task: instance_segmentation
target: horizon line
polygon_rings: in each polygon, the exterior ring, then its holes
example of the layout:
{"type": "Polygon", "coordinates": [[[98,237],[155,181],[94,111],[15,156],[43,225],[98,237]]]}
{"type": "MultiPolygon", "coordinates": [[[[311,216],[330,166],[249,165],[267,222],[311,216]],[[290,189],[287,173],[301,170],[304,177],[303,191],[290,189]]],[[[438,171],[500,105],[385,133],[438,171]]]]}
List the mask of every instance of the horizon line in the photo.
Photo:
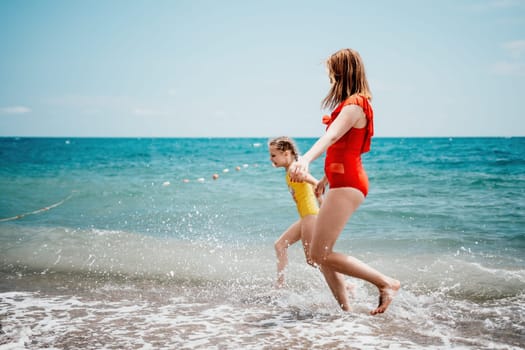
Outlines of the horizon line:
{"type": "MultiPolygon", "coordinates": [[[[276,136],[41,136],[16,136],[0,135],[0,138],[22,139],[23,138],[39,138],[62,139],[268,139],[276,136]]],[[[460,136],[373,136],[373,138],[447,138],[451,139],[456,138],[524,138],[525,135],[464,135],[460,136]]],[[[318,138],[321,136],[289,136],[295,139],[307,139],[318,138]]]]}

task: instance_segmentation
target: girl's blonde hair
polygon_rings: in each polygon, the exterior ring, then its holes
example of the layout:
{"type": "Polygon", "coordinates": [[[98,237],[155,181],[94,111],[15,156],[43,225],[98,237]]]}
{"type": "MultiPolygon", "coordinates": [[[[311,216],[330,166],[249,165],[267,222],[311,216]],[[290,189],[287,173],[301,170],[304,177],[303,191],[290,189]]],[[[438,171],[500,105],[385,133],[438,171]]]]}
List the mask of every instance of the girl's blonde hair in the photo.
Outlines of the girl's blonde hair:
{"type": "Polygon", "coordinates": [[[284,151],[282,152],[289,150],[293,156],[296,161],[300,155],[297,147],[293,139],[290,138],[285,136],[281,136],[273,139],[269,141],[268,145],[277,148],[277,150],[284,151]]]}
{"type": "Polygon", "coordinates": [[[366,76],[364,64],[361,57],[357,51],[348,48],[337,51],[327,59],[326,63],[328,71],[332,84],[331,88],[328,94],[322,101],[322,107],[332,109],[349,97],[355,94],[361,95],[370,100],[373,99],[366,76]]]}

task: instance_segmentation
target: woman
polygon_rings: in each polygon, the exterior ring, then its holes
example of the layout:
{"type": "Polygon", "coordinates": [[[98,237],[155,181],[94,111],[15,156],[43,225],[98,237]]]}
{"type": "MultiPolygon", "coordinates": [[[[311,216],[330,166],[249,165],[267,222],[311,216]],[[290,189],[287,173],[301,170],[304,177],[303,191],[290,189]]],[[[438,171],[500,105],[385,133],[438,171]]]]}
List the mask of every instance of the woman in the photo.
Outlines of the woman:
{"type": "Polygon", "coordinates": [[[323,101],[323,108],[335,108],[330,116],[324,116],[323,121],[327,126],[325,134],[317,140],[311,149],[289,167],[289,171],[292,181],[302,181],[307,176],[310,163],[326,151],[325,168],[325,176],[318,184],[316,192],[323,192],[327,182],[330,188],[319,211],[310,248],[310,258],[320,267],[331,290],[344,311],[350,310],[348,298],[342,274],[362,279],[374,284],[379,289],[379,305],[369,313],[373,315],[385,312],[400,287],[400,282],[381,273],[356,258],[332,251],[336,241],[350,217],[364,200],[368,192],[368,179],[361,162],[361,154],[369,151],[373,128],[373,111],[370,103],[371,95],[362,60],[357,51],[350,49],[342,49],[328,58],[327,65],[331,86],[328,94],[323,101]]]}

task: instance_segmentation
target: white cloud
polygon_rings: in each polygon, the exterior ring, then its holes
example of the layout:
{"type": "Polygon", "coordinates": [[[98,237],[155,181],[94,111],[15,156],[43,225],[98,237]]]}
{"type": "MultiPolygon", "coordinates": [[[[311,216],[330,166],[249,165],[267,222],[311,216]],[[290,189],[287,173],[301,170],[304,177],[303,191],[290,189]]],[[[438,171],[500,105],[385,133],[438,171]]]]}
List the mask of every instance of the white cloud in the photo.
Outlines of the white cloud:
{"type": "Polygon", "coordinates": [[[502,9],[515,7],[520,6],[523,2],[523,0],[489,0],[491,1],[481,2],[477,2],[473,5],[475,9],[482,10],[502,9]]]}
{"type": "Polygon", "coordinates": [[[516,40],[503,43],[501,46],[505,51],[506,58],[500,61],[493,64],[492,68],[495,73],[500,75],[515,76],[525,76],[525,40],[516,40]]]}
{"type": "Polygon", "coordinates": [[[523,1],[517,0],[493,0],[488,3],[490,5],[489,6],[497,8],[506,8],[513,7],[521,5],[523,1]]]}
{"type": "Polygon", "coordinates": [[[10,107],[6,107],[0,108],[0,114],[14,115],[30,113],[31,111],[31,109],[27,107],[23,106],[8,106],[10,107]]]}
{"type": "Polygon", "coordinates": [[[152,108],[140,106],[136,106],[137,102],[126,96],[108,96],[86,95],[65,95],[46,99],[46,103],[52,106],[55,106],[69,108],[73,108],[85,114],[89,114],[93,115],[97,114],[106,113],[122,112],[144,117],[163,116],[169,115],[169,111],[165,110],[162,108],[152,108]]]}
{"type": "Polygon", "coordinates": [[[515,40],[513,41],[507,42],[502,45],[505,50],[514,58],[518,58],[522,57],[525,53],[525,40],[515,40]]]}
{"type": "Polygon", "coordinates": [[[503,11],[509,9],[517,8],[524,5],[525,3],[523,0],[491,0],[487,1],[474,1],[471,5],[467,5],[467,8],[469,8],[473,11],[478,12],[490,12],[499,10],[503,11]]]}
{"type": "Polygon", "coordinates": [[[166,113],[164,112],[152,109],[144,108],[136,108],[131,112],[134,114],[140,116],[155,116],[166,115],[166,113]]]}
{"type": "Polygon", "coordinates": [[[525,76],[525,63],[519,62],[515,62],[501,61],[493,65],[493,71],[498,74],[503,75],[521,76],[525,76]]]}
{"type": "Polygon", "coordinates": [[[121,108],[130,104],[131,100],[130,98],[123,96],[102,96],[80,95],[65,95],[46,99],[48,100],[44,101],[49,105],[62,107],[85,108],[121,108]]]}

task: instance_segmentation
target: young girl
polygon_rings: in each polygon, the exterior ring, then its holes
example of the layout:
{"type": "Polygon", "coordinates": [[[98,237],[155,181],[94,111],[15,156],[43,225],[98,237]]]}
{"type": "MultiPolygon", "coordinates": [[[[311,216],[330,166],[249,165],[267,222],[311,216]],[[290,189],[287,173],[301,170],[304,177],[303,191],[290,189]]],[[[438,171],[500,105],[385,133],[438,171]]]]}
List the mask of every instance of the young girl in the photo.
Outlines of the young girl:
{"type": "Polygon", "coordinates": [[[293,140],[287,137],[281,137],[270,140],[269,147],[270,159],[274,167],[282,167],[286,169],[286,181],[291,194],[296,204],[300,219],[290,226],[280,237],[275,243],[275,249],[278,261],[277,264],[277,271],[278,275],[277,280],[276,287],[281,288],[284,284],[284,270],[288,263],[287,248],[301,239],[304,251],[307,263],[313,265],[309,256],[309,245],[313,231],[316,217],[321,201],[321,196],[316,197],[314,193],[314,188],[319,182],[309,173],[305,175],[301,182],[291,182],[288,172],[288,169],[291,164],[298,159],[299,154],[296,146],[293,140]]]}
{"type": "Polygon", "coordinates": [[[371,94],[365,72],[364,65],[360,56],[354,49],[341,49],[327,59],[327,66],[331,87],[323,102],[324,107],[334,108],[332,114],[322,121],[327,124],[326,131],[307,152],[289,167],[291,181],[300,181],[308,177],[308,168],[310,163],[326,151],[325,166],[325,175],[319,187],[324,187],[327,179],[330,187],[319,212],[311,242],[309,256],[313,262],[319,265],[332,292],[344,311],[350,308],[341,273],[347,275],[365,280],[373,284],[379,289],[379,305],[369,313],[373,315],[385,312],[400,287],[400,281],[385,275],[357,259],[334,251],[333,248],[346,223],[364,200],[368,192],[368,178],[361,162],[361,154],[369,151],[373,132],[373,112],[371,104],[371,94]]]}

